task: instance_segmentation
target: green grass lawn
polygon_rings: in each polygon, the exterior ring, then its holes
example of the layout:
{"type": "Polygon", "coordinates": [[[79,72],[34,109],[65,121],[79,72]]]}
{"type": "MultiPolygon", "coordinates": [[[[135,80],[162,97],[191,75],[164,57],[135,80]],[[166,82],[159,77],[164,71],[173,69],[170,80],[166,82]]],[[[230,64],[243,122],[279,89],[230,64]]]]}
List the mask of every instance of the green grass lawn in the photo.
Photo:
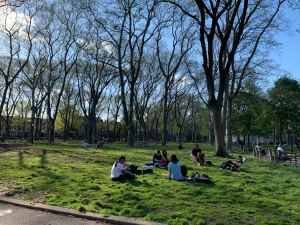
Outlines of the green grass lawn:
{"type": "MultiPolygon", "coordinates": [[[[267,162],[248,156],[241,172],[232,172],[219,170],[219,164],[229,159],[214,158],[212,146],[201,146],[207,157],[215,165],[211,167],[193,165],[189,159],[189,150],[192,144],[186,144],[183,151],[178,151],[175,145],[171,145],[167,148],[169,156],[174,153],[179,157],[180,161],[188,166],[190,175],[192,171],[207,174],[213,178],[214,184],[193,183],[170,181],[164,175],[168,170],[155,169],[153,174],[141,175],[134,181],[124,183],[112,182],[109,177],[112,165],[120,155],[125,155],[130,163],[137,165],[151,161],[153,153],[159,146],[136,147],[131,149],[126,149],[123,144],[111,144],[102,149],[91,148],[83,151],[79,146],[81,144],[70,143],[53,145],[41,144],[27,146],[22,155],[15,151],[0,154],[0,191],[12,191],[13,197],[38,202],[107,215],[117,215],[177,225],[184,224],[198,225],[203,224],[300,224],[300,169],[279,165],[272,165],[267,162]],[[43,153],[40,149],[48,150],[43,153]]],[[[231,155],[236,158],[236,153],[231,155]]]]}

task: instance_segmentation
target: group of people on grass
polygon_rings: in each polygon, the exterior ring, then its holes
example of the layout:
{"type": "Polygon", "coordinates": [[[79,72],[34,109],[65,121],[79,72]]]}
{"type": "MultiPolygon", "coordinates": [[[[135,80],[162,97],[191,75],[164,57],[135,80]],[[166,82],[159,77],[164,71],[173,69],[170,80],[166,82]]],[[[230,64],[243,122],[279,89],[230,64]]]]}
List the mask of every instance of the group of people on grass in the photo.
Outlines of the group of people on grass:
{"type": "MultiPolygon", "coordinates": [[[[193,174],[193,179],[187,177],[188,170],[186,166],[181,164],[178,158],[175,154],[171,155],[169,160],[167,150],[162,151],[158,150],[153,156],[153,160],[152,163],[143,164],[149,168],[155,167],[164,168],[168,168],[168,178],[172,180],[181,181],[187,181],[192,180],[197,178],[199,180],[203,178],[205,180],[209,180],[208,176],[203,176],[199,174],[193,174]]],[[[111,171],[111,176],[112,180],[116,181],[127,180],[131,180],[136,178],[136,175],[126,163],[126,159],[125,156],[121,156],[118,161],[113,164],[111,171]]],[[[191,160],[199,165],[212,165],[211,161],[205,161],[205,155],[200,148],[199,144],[196,144],[192,150],[190,154],[191,160]]],[[[139,171],[140,174],[144,172],[145,173],[150,173],[152,169],[145,170],[139,171]]]]}
{"type": "MultiPolygon", "coordinates": [[[[162,151],[158,150],[153,156],[152,163],[148,163],[144,164],[144,167],[153,168],[151,167],[167,168],[169,173],[168,174],[169,179],[179,181],[185,181],[194,180],[190,178],[193,178],[197,177],[199,178],[208,179],[208,175],[193,174],[192,177],[187,177],[187,167],[179,162],[178,158],[175,154],[168,158],[167,150],[162,151]]],[[[113,164],[111,171],[111,176],[112,180],[116,181],[125,180],[131,180],[136,178],[136,174],[153,173],[152,169],[142,170],[137,170],[137,167],[132,165],[128,166],[126,163],[126,159],[124,156],[120,156],[118,161],[113,164]]],[[[200,148],[199,144],[195,144],[195,146],[191,149],[190,154],[190,160],[200,166],[205,165],[212,165],[212,162],[205,159],[205,155],[200,148]]],[[[221,164],[221,169],[226,169],[232,171],[239,171],[242,165],[245,160],[240,154],[236,160],[230,160],[221,164]]],[[[277,149],[278,153],[281,158],[285,158],[288,156],[280,144],[277,149]]],[[[263,154],[267,154],[264,149],[259,143],[255,148],[263,154]]],[[[183,149],[181,142],[178,147],[179,150],[183,149]]],[[[300,139],[299,144],[300,146],[300,139]]]]}

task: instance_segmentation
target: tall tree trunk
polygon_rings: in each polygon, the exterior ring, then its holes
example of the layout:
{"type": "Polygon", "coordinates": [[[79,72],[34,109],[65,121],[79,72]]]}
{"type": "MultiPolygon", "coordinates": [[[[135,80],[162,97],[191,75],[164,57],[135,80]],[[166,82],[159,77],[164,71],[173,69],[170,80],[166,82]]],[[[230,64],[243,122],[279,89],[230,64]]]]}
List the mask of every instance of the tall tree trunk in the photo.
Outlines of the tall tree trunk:
{"type": "Polygon", "coordinates": [[[158,144],[158,126],[159,120],[159,116],[158,116],[155,123],[155,139],[158,144]]]}
{"type": "Polygon", "coordinates": [[[222,112],[219,107],[216,106],[212,108],[213,120],[214,130],[215,142],[215,146],[216,156],[220,156],[223,157],[227,156],[227,154],[225,148],[225,143],[224,136],[225,138],[224,131],[224,127],[222,117],[222,112]]]}
{"type": "Polygon", "coordinates": [[[135,143],[135,131],[133,117],[134,98],[135,91],[134,86],[135,85],[131,85],[130,90],[129,108],[128,114],[127,125],[126,123],[127,129],[127,147],[133,147],[135,143]]]}
{"type": "Polygon", "coordinates": [[[163,106],[163,127],[162,142],[162,146],[166,146],[168,137],[168,132],[167,128],[168,122],[168,81],[165,81],[165,85],[163,106]]]}
{"type": "Polygon", "coordinates": [[[134,128],[131,122],[127,127],[127,147],[133,147],[135,142],[135,135],[134,128]]]}
{"type": "Polygon", "coordinates": [[[232,148],[232,106],[233,100],[232,98],[228,98],[227,105],[227,111],[226,124],[226,128],[227,144],[227,150],[231,150],[232,148]]]}
{"type": "Polygon", "coordinates": [[[209,141],[210,145],[214,145],[215,140],[214,135],[214,127],[213,123],[214,124],[211,113],[209,113],[209,123],[210,121],[209,126],[209,141]]]}
{"type": "Polygon", "coordinates": [[[49,122],[48,127],[48,143],[50,144],[54,144],[55,137],[55,133],[54,126],[55,128],[55,123],[54,119],[50,118],[49,117],[48,124],[49,122]]]}
{"type": "Polygon", "coordinates": [[[36,109],[35,107],[31,107],[31,117],[30,121],[29,132],[28,140],[32,145],[34,142],[34,125],[35,119],[36,109]]]}
{"type": "MultiPolygon", "coordinates": [[[[2,114],[4,107],[5,103],[8,90],[9,86],[10,85],[5,84],[5,87],[2,94],[2,97],[0,105],[0,117],[1,119],[2,118],[2,114]]],[[[2,121],[0,118],[0,123],[0,127],[2,127],[2,121]]]]}
{"type": "Polygon", "coordinates": [[[177,136],[178,143],[181,143],[182,141],[182,128],[181,125],[178,129],[177,136]]]}
{"type": "Polygon", "coordinates": [[[87,129],[87,141],[89,144],[93,144],[94,143],[95,129],[95,121],[92,121],[94,120],[90,118],[88,122],[87,129]]]}

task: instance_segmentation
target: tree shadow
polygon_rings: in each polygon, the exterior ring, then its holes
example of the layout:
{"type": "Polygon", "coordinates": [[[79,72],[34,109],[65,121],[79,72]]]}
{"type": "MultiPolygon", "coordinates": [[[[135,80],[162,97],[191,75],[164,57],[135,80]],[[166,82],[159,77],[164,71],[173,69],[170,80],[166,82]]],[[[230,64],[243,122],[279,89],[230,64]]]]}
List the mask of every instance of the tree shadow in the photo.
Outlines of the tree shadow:
{"type": "Polygon", "coordinates": [[[48,160],[47,159],[47,150],[43,149],[41,154],[40,157],[40,166],[41,168],[45,168],[48,166],[46,165],[48,160]]]}
{"type": "Polygon", "coordinates": [[[19,166],[24,167],[25,166],[24,163],[24,152],[22,151],[18,151],[18,162],[19,166]]]}

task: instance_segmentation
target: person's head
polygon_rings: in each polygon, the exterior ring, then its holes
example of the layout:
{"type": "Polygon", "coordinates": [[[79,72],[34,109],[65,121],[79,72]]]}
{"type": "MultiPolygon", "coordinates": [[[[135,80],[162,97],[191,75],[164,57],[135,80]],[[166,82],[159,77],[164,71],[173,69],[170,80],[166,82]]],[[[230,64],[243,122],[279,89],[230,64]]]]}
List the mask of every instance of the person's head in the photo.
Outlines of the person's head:
{"type": "Polygon", "coordinates": [[[177,163],[179,161],[176,155],[171,155],[170,161],[174,163],[177,163]]]}
{"type": "Polygon", "coordinates": [[[163,155],[166,155],[167,154],[167,150],[165,148],[162,152],[163,155]]]}
{"type": "Polygon", "coordinates": [[[160,150],[157,150],[156,154],[158,155],[162,155],[161,154],[160,150]]]}
{"type": "Polygon", "coordinates": [[[237,162],[242,163],[243,162],[243,158],[240,154],[237,158],[237,162]]]}
{"type": "Polygon", "coordinates": [[[126,160],[125,156],[120,156],[119,159],[119,163],[124,164],[126,160]]]}
{"type": "Polygon", "coordinates": [[[195,144],[195,148],[198,149],[200,148],[199,144],[195,144]]]}

